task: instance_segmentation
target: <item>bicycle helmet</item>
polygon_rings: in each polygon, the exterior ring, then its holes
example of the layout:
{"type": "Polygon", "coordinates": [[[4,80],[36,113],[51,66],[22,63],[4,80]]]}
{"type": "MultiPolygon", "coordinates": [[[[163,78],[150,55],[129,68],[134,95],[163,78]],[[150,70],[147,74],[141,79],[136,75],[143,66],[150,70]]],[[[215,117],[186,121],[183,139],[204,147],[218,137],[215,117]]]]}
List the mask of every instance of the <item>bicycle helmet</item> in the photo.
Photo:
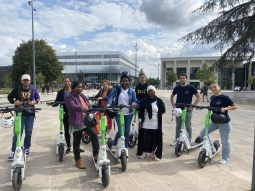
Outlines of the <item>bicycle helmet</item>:
{"type": "Polygon", "coordinates": [[[172,112],[172,114],[176,117],[180,117],[182,114],[182,109],[178,108],[175,108],[172,112]]]}
{"type": "Polygon", "coordinates": [[[83,122],[86,127],[93,127],[97,125],[98,123],[95,117],[94,118],[94,114],[90,113],[91,114],[87,114],[84,118],[83,122]]]}
{"type": "Polygon", "coordinates": [[[14,126],[14,116],[9,116],[11,117],[1,118],[0,119],[0,126],[5,128],[9,128],[14,126]]]}
{"type": "Polygon", "coordinates": [[[213,113],[211,116],[211,121],[216,124],[223,124],[225,122],[226,118],[226,116],[222,114],[213,113]]]}

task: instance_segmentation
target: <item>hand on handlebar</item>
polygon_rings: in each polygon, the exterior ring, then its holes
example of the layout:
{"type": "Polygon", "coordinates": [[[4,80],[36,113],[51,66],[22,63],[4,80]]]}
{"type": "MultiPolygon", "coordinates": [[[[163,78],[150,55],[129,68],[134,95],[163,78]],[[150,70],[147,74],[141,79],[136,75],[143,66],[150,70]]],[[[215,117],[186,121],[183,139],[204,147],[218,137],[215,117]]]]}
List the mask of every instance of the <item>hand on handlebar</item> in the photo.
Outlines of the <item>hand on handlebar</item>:
{"type": "Polygon", "coordinates": [[[192,112],[194,108],[195,107],[190,107],[189,106],[188,111],[192,112]]]}
{"type": "Polygon", "coordinates": [[[102,97],[98,97],[97,100],[102,100],[102,97]]]}
{"type": "Polygon", "coordinates": [[[52,105],[52,102],[48,101],[49,102],[46,102],[47,107],[48,106],[52,105]]]}
{"type": "Polygon", "coordinates": [[[132,108],[136,108],[136,106],[133,102],[131,105],[132,108]]]}
{"type": "Polygon", "coordinates": [[[23,102],[22,102],[18,100],[13,103],[17,106],[22,106],[23,104],[23,102]]]}
{"type": "Polygon", "coordinates": [[[87,112],[88,108],[82,107],[81,109],[85,114],[87,112]]]}

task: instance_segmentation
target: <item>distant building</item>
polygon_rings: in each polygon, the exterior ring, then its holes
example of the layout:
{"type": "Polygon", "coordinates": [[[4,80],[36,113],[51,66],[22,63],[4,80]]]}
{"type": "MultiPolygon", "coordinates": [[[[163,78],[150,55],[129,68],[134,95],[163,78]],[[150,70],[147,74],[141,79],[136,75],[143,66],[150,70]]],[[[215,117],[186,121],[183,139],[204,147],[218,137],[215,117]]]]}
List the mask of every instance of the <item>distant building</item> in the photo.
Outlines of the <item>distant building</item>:
{"type": "Polygon", "coordinates": [[[0,86],[1,88],[5,88],[5,84],[3,82],[3,75],[6,73],[10,73],[12,70],[12,65],[7,65],[9,66],[0,66],[0,80],[1,78],[0,82],[0,86]]]}
{"type": "MultiPolygon", "coordinates": [[[[165,87],[169,85],[166,79],[169,72],[172,70],[178,75],[182,72],[186,73],[188,77],[188,83],[195,86],[199,89],[202,87],[203,83],[198,80],[195,75],[199,68],[201,68],[204,62],[207,62],[210,68],[220,57],[218,55],[213,57],[161,57],[161,72],[160,79],[161,87],[165,87]]],[[[235,64],[235,71],[232,76],[230,71],[230,67],[233,61],[229,60],[221,72],[219,71],[214,71],[216,77],[216,81],[220,84],[222,88],[231,89],[235,86],[239,86],[241,87],[245,86],[245,81],[251,73],[254,63],[249,65],[245,62],[241,61],[235,64]],[[231,78],[233,83],[231,87],[229,82],[231,78]],[[244,65],[246,67],[246,71],[245,69],[244,65]]],[[[179,84],[178,78],[174,85],[175,86],[179,84]]]]}
{"type": "Polygon", "coordinates": [[[138,77],[139,73],[139,68],[137,65],[135,69],[135,63],[128,57],[120,51],[91,51],[87,52],[77,52],[75,55],[75,52],[56,52],[59,61],[63,64],[64,68],[62,72],[63,77],[69,77],[73,80],[77,80],[77,73],[82,72],[85,74],[85,78],[84,83],[88,85],[96,86],[101,85],[103,79],[110,80],[112,85],[117,85],[120,81],[120,76],[121,72],[125,71],[129,72],[130,76],[131,76],[133,81],[135,77],[138,77]]]}

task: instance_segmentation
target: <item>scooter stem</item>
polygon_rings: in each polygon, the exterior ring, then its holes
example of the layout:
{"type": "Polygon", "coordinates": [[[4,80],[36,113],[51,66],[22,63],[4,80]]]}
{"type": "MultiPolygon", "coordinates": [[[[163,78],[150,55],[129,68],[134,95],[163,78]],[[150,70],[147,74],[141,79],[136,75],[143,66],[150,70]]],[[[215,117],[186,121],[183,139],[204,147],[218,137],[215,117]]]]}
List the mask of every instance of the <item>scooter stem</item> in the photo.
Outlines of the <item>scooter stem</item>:
{"type": "Polygon", "coordinates": [[[120,123],[121,129],[120,136],[122,136],[123,138],[124,134],[124,113],[121,107],[120,112],[120,123]]]}
{"type": "Polygon", "coordinates": [[[101,137],[101,145],[106,145],[105,137],[106,125],[106,118],[103,112],[101,112],[100,114],[101,116],[100,118],[101,120],[100,124],[101,134],[102,132],[101,137]]]}
{"type": "Polygon", "coordinates": [[[204,136],[207,136],[208,137],[209,126],[210,120],[211,110],[208,110],[208,111],[205,118],[205,125],[206,129],[205,127],[205,132],[204,136]]]}
{"type": "Polygon", "coordinates": [[[15,118],[14,122],[15,124],[15,132],[17,135],[16,147],[21,147],[21,118],[22,112],[18,112],[16,117],[15,118]]]}
{"type": "Polygon", "coordinates": [[[136,124],[136,120],[137,110],[136,107],[133,112],[133,117],[134,115],[133,119],[133,123],[136,124]]]}
{"type": "Polygon", "coordinates": [[[63,130],[63,126],[64,112],[63,105],[60,105],[59,117],[60,121],[60,130],[62,131],[63,130]]]}
{"type": "Polygon", "coordinates": [[[183,107],[185,108],[183,109],[181,118],[182,122],[181,130],[184,130],[185,128],[185,124],[187,109],[187,107],[183,107]]]}

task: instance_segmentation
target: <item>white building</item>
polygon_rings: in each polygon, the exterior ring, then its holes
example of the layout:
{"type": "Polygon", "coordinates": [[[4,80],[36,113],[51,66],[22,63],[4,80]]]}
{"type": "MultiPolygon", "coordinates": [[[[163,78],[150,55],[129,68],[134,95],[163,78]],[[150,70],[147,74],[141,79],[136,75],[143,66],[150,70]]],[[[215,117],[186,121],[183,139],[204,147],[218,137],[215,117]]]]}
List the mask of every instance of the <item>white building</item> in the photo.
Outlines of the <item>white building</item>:
{"type": "Polygon", "coordinates": [[[60,52],[56,53],[58,60],[64,65],[64,70],[62,71],[63,77],[69,77],[73,80],[77,80],[77,73],[82,72],[85,74],[85,78],[84,83],[90,85],[96,86],[97,85],[101,85],[103,79],[106,79],[110,81],[112,85],[117,85],[120,81],[120,76],[121,72],[125,71],[129,72],[132,80],[136,77],[138,77],[139,71],[139,67],[135,65],[135,63],[128,57],[120,51],[90,51],[86,52],[70,52],[60,52]]]}
{"type": "MultiPolygon", "coordinates": [[[[161,87],[164,87],[169,85],[166,79],[166,78],[168,74],[172,69],[177,75],[182,72],[186,73],[188,77],[188,83],[195,86],[199,89],[204,84],[197,79],[195,75],[198,69],[201,68],[204,62],[207,62],[210,68],[220,57],[219,56],[215,56],[213,57],[162,57],[161,60],[161,72],[160,79],[161,87]]],[[[214,70],[215,71],[216,81],[220,84],[222,88],[232,89],[236,85],[240,86],[244,86],[244,79],[247,79],[249,71],[249,67],[251,67],[251,64],[245,69],[246,64],[245,64],[241,61],[235,64],[235,68],[234,73],[231,72],[230,67],[232,64],[232,60],[229,60],[224,67],[222,71],[222,72],[214,70]],[[231,78],[233,83],[230,88],[229,83],[229,82],[231,78]]],[[[177,81],[172,85],[176,86],[179,82],[178,78],[177,81]]]]}

